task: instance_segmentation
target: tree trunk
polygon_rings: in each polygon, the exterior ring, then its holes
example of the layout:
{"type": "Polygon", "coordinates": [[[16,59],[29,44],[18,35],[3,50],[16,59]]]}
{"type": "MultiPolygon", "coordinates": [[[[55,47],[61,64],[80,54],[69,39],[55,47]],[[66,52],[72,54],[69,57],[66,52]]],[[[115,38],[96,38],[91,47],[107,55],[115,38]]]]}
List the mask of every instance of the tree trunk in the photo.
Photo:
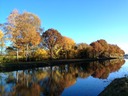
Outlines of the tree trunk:
{"type": "Polygon", "coordinates": [[[66,59],[68,59],[69,55],[68,57],[69,53],[68,55],[68,50],[66,50],[66,59]]]}
{"type": "Polygon", "coordinates": [[[50,59],[53,59],[53,48],[51,48],[50,51],[50,59]]]}
{"type": "Polygon", "coordinates": [[[1,49],[1,54],[2,56],[3,46],[3,40],[1,38],[1,47],[0,45],[1,49]]]}
{"type": "Polygon", "coordinates": [[[26,52],[26,61],[28,61],[28,44],[25,46],[27,47],[26,52]]]}
{"type": "Polygon", "coordinates": [[[3,49],[1,45],[1,47],[1,54],[2,56],[2,51],[3,49]]]}
{"type": "Polygon", "coordinates": [[[93,50],[93,58],[95,58],[95,50],[93,50]]]}
{"type": "Polygon", "coordinates": [[[17,53],[16,58],[18,62],[18,51],[19,51],[17,47],[17,53]]]}

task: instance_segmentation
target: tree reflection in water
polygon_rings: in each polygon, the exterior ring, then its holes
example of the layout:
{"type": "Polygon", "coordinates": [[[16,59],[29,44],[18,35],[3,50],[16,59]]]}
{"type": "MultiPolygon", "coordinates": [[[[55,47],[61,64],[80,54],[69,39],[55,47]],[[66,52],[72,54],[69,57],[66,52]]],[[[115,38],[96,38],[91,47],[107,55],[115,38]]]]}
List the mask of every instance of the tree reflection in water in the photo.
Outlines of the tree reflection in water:
{"type": "Polygon", "coordinates": [[[0,96],[6,96],[4,95],[15,96],[44,96],[42,95],[49,96],[60,96],[64,89],[76,83],[77,77],[82,78],[86,78],[90,76],[93,76],[94,78],[105,79],[108,77],[111,72],[114,72],[120,69],[120,67],[126,62],[123,60],[118,59],[120,60],[111,60],[99,62],[98,61],[94,62],[87,63],[73,64],[64,65],[49,67],[34,69],[29,70],[17,71],[11,73],[7,73],[9,74],[5,84],[13,84],[12,89],[11,91],[7,92],[6,93],[3,87],[3,84],[0,85],[0,96]]]}

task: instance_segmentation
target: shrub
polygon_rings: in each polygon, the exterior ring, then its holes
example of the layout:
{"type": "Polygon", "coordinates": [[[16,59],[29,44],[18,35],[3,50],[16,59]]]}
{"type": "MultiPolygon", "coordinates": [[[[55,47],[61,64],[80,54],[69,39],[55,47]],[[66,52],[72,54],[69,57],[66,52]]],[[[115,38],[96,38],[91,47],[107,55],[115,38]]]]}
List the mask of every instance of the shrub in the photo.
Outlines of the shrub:
{"type": "Polygon", "coordinates": [[[34,53],[34,58],[37,60],[48,59],[48,54],[46,50],[42,49],[37,49],[34,53]]]}

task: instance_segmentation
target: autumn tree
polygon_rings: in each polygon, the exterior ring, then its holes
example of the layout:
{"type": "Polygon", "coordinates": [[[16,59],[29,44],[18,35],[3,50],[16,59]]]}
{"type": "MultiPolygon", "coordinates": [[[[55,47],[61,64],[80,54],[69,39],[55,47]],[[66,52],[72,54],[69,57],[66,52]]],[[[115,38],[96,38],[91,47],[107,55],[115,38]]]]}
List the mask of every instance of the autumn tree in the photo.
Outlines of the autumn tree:
{"type": "Polygon", "coordinates": [[[57,45],[61,45],[63,42],[62,41],[62,37],[60,33],[56,30],[51,28],[51,29],[46,30],[42,35],[42,43],[45,47],[45,48],[49,50],[50,58],[52,59],[54,55],[54,50],[57,45]]]}
{"type": "Polygon", "coordinates": [[[109,52],[108,54],[109,47],[108,43],[106,43],[108,42],[102,39],[96,41],[99,43],[100,43],[103,49],[102,50],[102,54],[101,52],[100,57],[109,57],[109,52]]]}
{"type": "Polygon", "coordinates": [[[105,40],[101,39],[96,41],[101,44],[101,46],[105,49],[103,50],[108,51],[109,47],[107,42],[105,40]]]}
{"type": "Polygon", "coordinates": [[[0,44],[1,50],[1,54],[2,56],[2,52],[5,45],[4,40],[5,40],[4,35],[4,34],[0,29],[0,44]]]}
{"type": "Polygon", "coordinates": [[[87,52],[89,45],[85,43],[80,43],[76,45],[77,51],[77,57],[80,58],[86,58],[88,54],[87,52]]]}
{"type": "Polygon", "coordinates": [[[38,49],[34,52],[34,56],[36,59],[37,60],[47,59],[48,57],[47,51],[43,49],[40,48],[38,49]]]}
{"type": "Polygon", "coordinates": [[[70,55],[73,51],[71,50],[73,50],[75,45],[75,41],[72,39],[68,37],[64,36],[62,38],[62,42],[63,42],[61,46],[62,46],[62,48],[61,52],[64,57],[67,58],[69,57],[69,53],[70,55]]]}
{"type": "Polygon", "coordinates": [[[103,52],[103,48],[101,44],[96,41],[97,42],[93,42],[89,45],[92,46],[94,50],[93,49],[94,58],[100,57],[98,56],[103,52]]]}
{"type": "Polygon", "coordinates": [[[75,45],[75,41],[72,39],[68,37],[64,36],[63,36],[62,40],[63,44],[64,45],[62,45],[64,49],[69,50],[67,49],[72,49],[75,45]]]}
{"type": "Polygon", "coordinates": [[[15,10],[9,15],[7,24],[6,29],[7,33],[10,35],[11,39],[12,43],[13,41],[13,46],[15,46],[19,51],[19,49],[26,50],[27,50],[26,55],[28,55],[28,49],[30,48],[30,44],[32,46],[38,45],[39,44],[41,39],[40,36],[40,29],[41,23],[39,17],[34,14],[28,12],[24,12],[20,14],[17,10],[15,10]]]}
{"type": "Polygon", "coordinates": [[[105,40],[101,39],[99,40],[98,40],[94,42],[93,42],[90,44],[93,48],[93,53],[95,54],[94,57],[103,57],[101,58],[105,57],[109,58],[107,57],[114,57],[115,58],[120,57],[124,57],[122,56],[126,53],[118,46],[113,44],[108,44],[105,40]]]}
{"type": "Polygon", "coordinates": [[[94,48],[92,46],[88,46],[86,49],[86,54],[88,58],[93,58],[94,57],[93,52],[94,48]]]}
{"type": "Polygon", "coordinates": [[[121,56],[122,58],[125,53],[119,46],[113,44],[109,44],[109,51],[110,57],[120,57],[121,56]]]}
{"type": "Polygon", "coordinates": [[[13,47],[8,47],[4,50],[6,51],[6,55],[13,56],[17,53],[15,53],[16,49],[13,47]]]}
{"type": "Polygon", "coordinates": [[[76,45],[77,47],[77,49],[81,50],[82,49],[86,49],[89,45],[85,43],[80,43],[76,45]]]}

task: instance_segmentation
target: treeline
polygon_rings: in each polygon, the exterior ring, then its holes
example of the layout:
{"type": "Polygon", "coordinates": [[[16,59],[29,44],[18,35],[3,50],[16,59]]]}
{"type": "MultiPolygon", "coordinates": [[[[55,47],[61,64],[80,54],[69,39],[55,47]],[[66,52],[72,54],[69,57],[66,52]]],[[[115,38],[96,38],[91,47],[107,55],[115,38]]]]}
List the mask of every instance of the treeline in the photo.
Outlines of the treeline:
{"type": "Polygon", "coordinates": [[[103,39],[95,41],[90,44],[82,43],[76,44],[74,40],[68,37],[62,35],[58,30],[51,28],[45,31],[41,27],[41,22],[39,17],[34,14],[27,12],[20,13],[18,10],[13,10],[11,14],[8,17],[7,22],[3,23],[5,24],[0,24],[1,28],[0,34],[0,38],[1,42],[0,43],[1,51],[1,55],[3,54],[2,52],[6,44],[8,44],[7,42],[11,43],[11,46],[6,46],[6,52],[5,52],[7,56],[15,56],[22,58],[26,58],[26,60],[30,59],[33,60],[52,59],[62,59],[81,58],[105,58],[116,57],[116,58],[124,55],[124,51],[121,49],[116,45],[109,44],[104,40],[103,39]]]}

